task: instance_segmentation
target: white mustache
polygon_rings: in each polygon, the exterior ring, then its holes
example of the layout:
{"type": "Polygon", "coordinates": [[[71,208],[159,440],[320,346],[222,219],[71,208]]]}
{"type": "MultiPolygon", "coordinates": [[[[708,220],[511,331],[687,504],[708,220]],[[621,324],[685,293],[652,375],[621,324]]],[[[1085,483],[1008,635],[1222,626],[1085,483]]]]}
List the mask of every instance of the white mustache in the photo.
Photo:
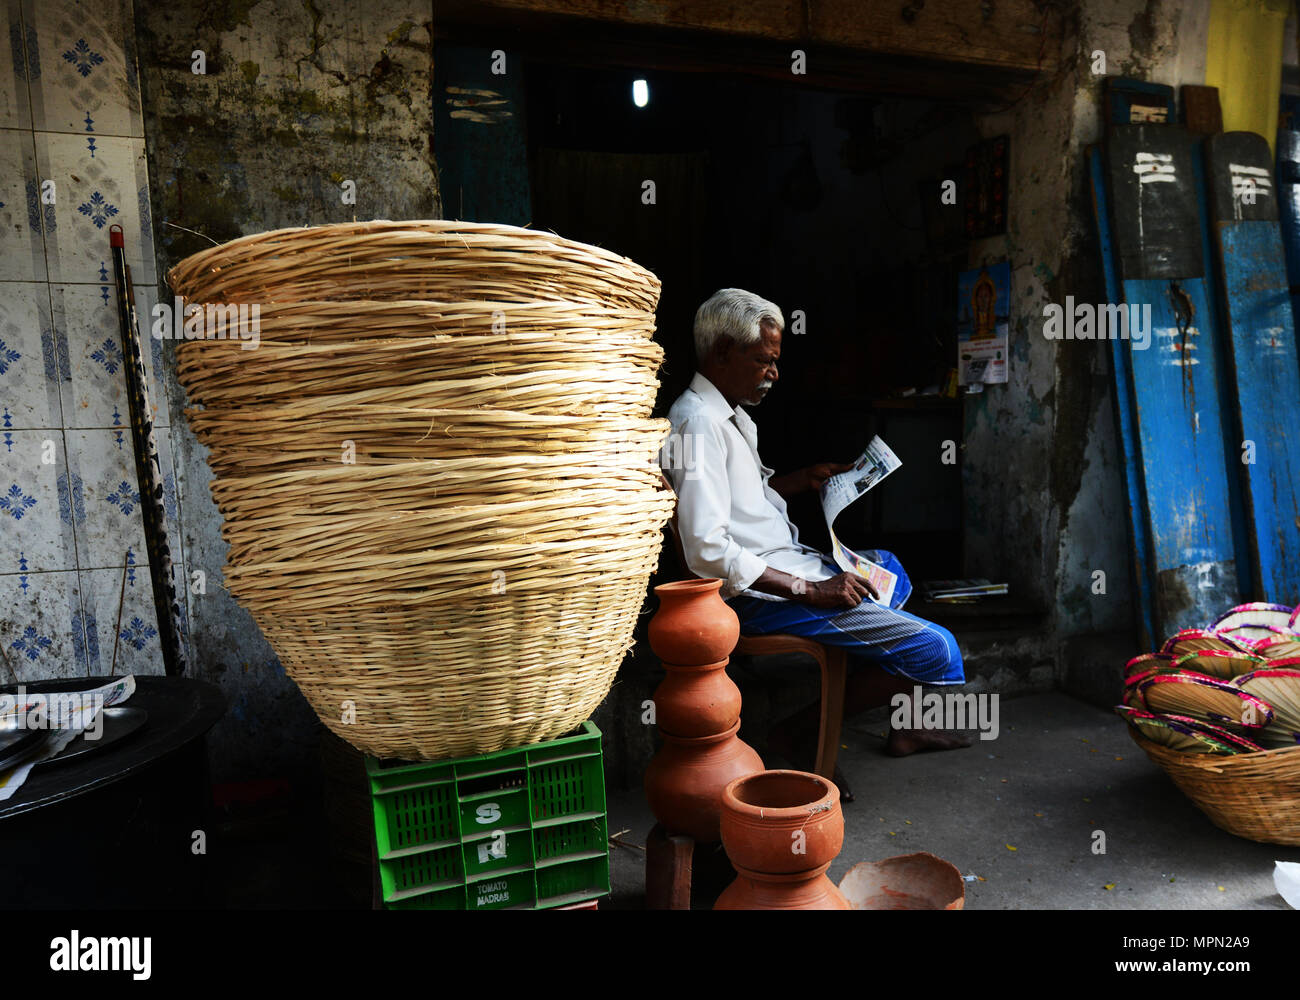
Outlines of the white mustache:
{"type": "Polygon", "coordinates": [[[775,384],[770,380],[765,380],[756,387],[757,391],[769,390],[775,384]]]}

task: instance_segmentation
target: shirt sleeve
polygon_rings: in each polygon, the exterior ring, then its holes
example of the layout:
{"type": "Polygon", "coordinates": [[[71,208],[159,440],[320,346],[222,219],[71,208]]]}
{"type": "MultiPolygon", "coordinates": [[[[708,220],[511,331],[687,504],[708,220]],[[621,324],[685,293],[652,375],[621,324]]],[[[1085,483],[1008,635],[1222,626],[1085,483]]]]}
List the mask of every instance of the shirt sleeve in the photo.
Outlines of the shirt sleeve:
{"type": "Polygon", "coordinates": [[[677,495],[677,527],[688,568],[698,576],[724,579],[728,593],[737,593],[746,589],[767,569],[767,562],[742,546],[730,535],[731,489],[728,477],[727,446],[722,427],[704,417],[689,417],[670,437],[661,454],[661,463],[677,495]]]}

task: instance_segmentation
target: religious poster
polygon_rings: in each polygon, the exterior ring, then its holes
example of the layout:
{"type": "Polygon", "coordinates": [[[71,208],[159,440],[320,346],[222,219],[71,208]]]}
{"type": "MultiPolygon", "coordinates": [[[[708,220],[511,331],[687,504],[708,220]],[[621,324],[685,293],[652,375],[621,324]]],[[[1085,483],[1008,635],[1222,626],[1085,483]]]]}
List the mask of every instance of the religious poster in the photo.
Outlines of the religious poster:
{"type": "Polygon", "coordinates": [[[958,372],[960,385],[982,385],[988,383],[1005,383],[1008,378],[1008,356],[1010,293],[1010,264],[1004,260],[993,265],[961,273],[958,284],[958,372]]]}

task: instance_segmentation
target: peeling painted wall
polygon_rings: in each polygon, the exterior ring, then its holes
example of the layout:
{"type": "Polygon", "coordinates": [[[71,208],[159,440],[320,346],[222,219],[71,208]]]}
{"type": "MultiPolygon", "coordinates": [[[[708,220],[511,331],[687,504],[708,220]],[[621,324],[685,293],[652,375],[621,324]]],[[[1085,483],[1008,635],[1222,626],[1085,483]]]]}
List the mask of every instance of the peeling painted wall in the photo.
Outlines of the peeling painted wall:
{"type": "Polygon", "coordinates": [[[1012,382],[968,401],[965,454],[968,571],[1010,581],[1015,592],[1051,609],[1058,681],[1070,673],[1070,636],[1108,631],[1132,633],[1133,622],[1127,503],[1123,491],[1108,342],[1048,341],[1042,336],[1043,305],[1074,295],[1077,301],[1105,301],[1083,155],[1087,146],[1100,140],[1103,76],[1092,73],[1093,53],[1105,52],[1105,72],[1176,85],[1203,82],[1208,4],[1195,0],[1089,0],[1068,28],[1060,74],[1005,112],[982,120],[984,135],[1012,134],[1009,233],[973,247],[971,265],[1006,254],[1013,264],[1012,382]],[[1095,570],[1105,573],[1105,593],[1094,593],[1095,570]]]}
{"type": "MultiPolygon", "coordinates": [[[[200,248],[243,235],[282,227],[379,218],[431,218],[441,214],[431,147],[431,5],[399,0],[371,0],[361,6],[341,0],[263,0],[259,2],[180,2],[142,6],[137,15],[137,36],[160,273],[200,248]],[[355,204],[344,203],[343,181],[355,181],[355,204]],[[203,53],[205,73],[195,73],[196,50],[203,53]]],[[[220,586],[227,549],[220,536],[221,517],[211,499],[206,451],[178,420],[175,445],[178,487],[184,499],[181,531],[189,568],[206,571],[208,593],[190,597],[193,674],[222,686],[231,707],[211,736],[214,779],[220,781],[315,770],[318,722],[251,618],[220,586]]],[[[165,382],[172,407],[184,405],[169,342],[165,382]]]]}

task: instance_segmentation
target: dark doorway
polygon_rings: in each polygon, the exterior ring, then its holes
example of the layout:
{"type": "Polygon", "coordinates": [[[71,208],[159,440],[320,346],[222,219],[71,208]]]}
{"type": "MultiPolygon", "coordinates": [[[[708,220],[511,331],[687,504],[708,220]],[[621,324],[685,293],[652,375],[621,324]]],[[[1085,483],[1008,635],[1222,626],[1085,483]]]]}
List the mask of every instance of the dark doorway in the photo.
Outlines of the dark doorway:
{"type": "MultiPolygon", "coordinates": [[[[956,281],[966,262],[966,246],[936,210],[941,178],[954,176],[967,146],[977,138],[969,111],[928,101],[881,100],[735,76],[586,68],[530,62],[524,78],[533,226],[612,249],[652,269],[663,282],[657,334],[667,354],[657,412],[663,414],[694,373],[692,322],[698,304],[720,287],[744,287],[778,303],[786,317],[780,385],[755,413],[765,460],[780,471],[822,460],[852,461],[874,433],[880,433],[905,463],[884,487],[839,518],[836,531],[851,546],[893,548],[916,579],[961,576],[960,466],[939,463],[944,441],[961,442],[961,403],[922,393],[937,390],[955,362],[956,281]],[[633,83],[644,79],[649,100],[640,108],[633,101],[633,83]],[[890,398],[909,388],[918,398],[890,398]]],[[[816,497],[804,497],[791,510],[805,540],[824,549],[830,546],[816,497]]]]}

